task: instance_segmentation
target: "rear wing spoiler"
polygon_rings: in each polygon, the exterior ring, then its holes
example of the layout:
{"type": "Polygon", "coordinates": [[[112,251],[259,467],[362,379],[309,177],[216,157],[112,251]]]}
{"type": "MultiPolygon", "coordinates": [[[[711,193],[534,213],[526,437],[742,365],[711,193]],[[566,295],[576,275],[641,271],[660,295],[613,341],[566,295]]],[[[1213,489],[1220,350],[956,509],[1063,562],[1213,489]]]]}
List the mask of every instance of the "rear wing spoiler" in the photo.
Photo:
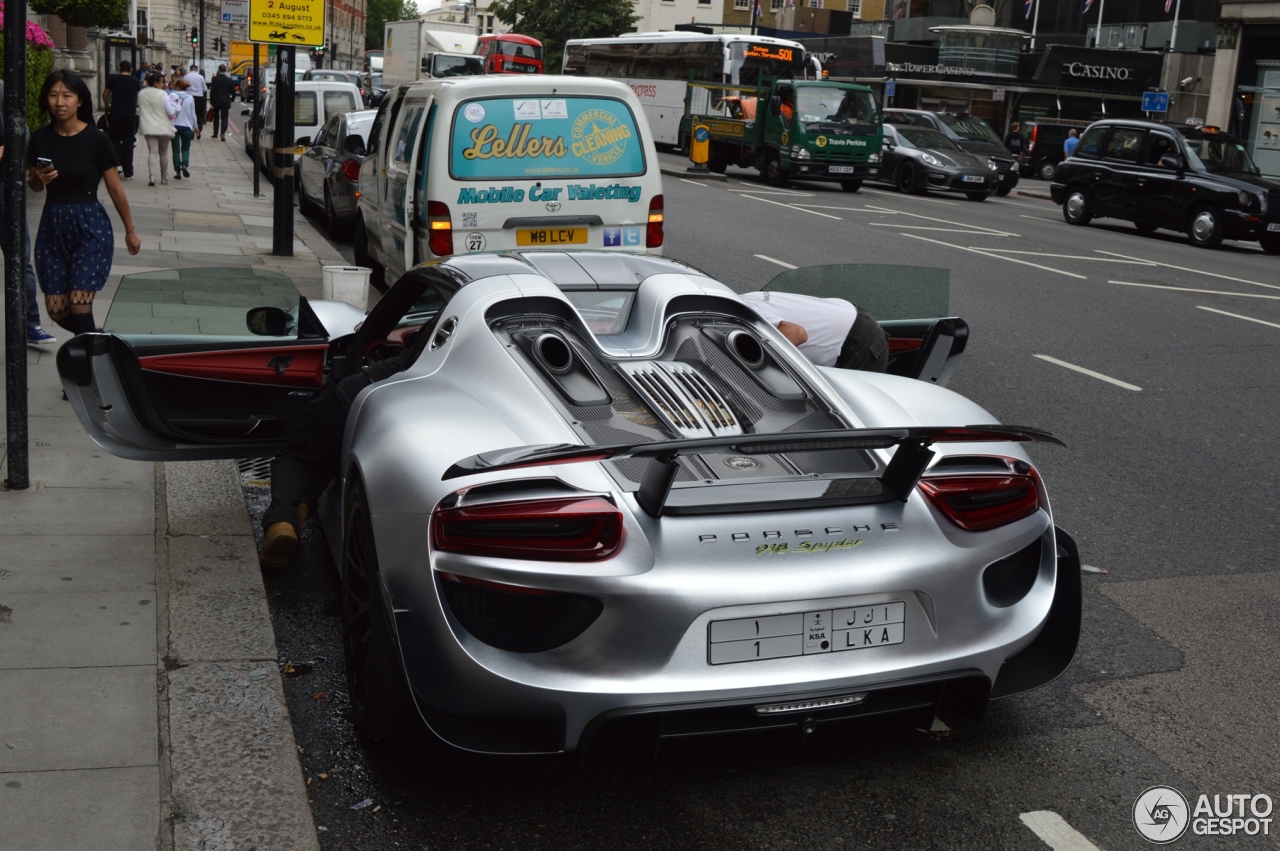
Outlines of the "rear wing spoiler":
{"type": "Polygon", "coordinates": [[[916,427],[889,429],[845,429],[798,433],[739,435],[695,439],[591,446],[560,444],[517,447],[473,455],[454,464],[443,474],[443,480],[481,473],[549,465],[646,457],[658,461],[649,465],[635,497],[641,508],[652,517],[660,517],[679,469],[677,460],[680,456],[725,450],[744,455],[898,448],[879,479],[883,490],[899,501],[906,502],[935,453],[928,448],[932,443],[1005,442],[1030,442],[1066,445],[1047,431],[1030,427],[997,425],[974,425],[959,427],[916,427]]]}

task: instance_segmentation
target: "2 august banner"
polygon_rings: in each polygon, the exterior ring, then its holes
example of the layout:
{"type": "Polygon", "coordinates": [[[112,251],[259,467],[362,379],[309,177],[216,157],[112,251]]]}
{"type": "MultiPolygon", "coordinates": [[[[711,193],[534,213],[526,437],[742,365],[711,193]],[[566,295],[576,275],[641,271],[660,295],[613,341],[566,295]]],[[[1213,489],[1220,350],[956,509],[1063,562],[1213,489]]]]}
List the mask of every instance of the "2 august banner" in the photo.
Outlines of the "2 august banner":
{"type": "Polygon", "coordinates": [[[457,179],[512,179],[562,176],[615,177],[643,174],[645,166],[640,136],[630,110],[623,102],[600,98],[493,98],[468,102],[458,111],[452,127],[451,171],[457,179]]]}

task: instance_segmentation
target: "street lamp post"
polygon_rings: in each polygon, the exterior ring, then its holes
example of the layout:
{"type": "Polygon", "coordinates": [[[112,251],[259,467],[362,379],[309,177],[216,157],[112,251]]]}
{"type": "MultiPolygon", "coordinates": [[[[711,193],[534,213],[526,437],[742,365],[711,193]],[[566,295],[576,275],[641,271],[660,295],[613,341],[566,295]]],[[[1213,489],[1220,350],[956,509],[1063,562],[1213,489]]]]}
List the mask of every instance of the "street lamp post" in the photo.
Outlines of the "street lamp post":
{"type": "Polygon", "coordinates": [[[24,279],[25,262],[16,258],[24,258],[25,198],[24,178],[26,74],[26,2],[9,2],[4,9],[4,66],[6,82],[3,101],[6,155],[2,161],[5,210],[3,225],[4,254],[11,262],[4,263],[6,384],[6,441],[7,477],[4,484],[6,489],[23,490],[29,488],[28,396],[26,338],[26,293],[24,279]]]}

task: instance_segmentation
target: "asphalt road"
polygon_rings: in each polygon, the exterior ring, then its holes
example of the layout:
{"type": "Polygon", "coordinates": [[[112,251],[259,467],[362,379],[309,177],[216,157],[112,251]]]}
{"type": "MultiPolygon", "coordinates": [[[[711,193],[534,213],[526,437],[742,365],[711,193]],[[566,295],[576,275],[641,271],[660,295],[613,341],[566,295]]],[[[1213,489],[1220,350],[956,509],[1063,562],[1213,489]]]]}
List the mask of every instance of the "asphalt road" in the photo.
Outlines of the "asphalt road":
{"type": "MultiPolygon", "coordinates": [[[[1077,660],[1060,680],[1041,690],[993,704],[981,725],[946,717],[925,732],[890,722],[870,722],[800,741],[790,737],[722,737],[663,746],[656,755],[585,766],[570,758],[482,758],[451,752],[421,741],[381,750],[365,748],[348,724],[336,581],[316,528],[307,527],[305,558],[285,577],[268,577],[267,587],[282,661],[307,662],[285,685],[323,848],[601,849],[857,848],[1088,849],[1073,838],[1043,839],[1024,824],[1023,814],[1050,811],[1099,849],[1145,848],[1132,823],[1134,801],[1148,786],[1167,784],[1186,794],[1280,794],[1279,581],[1275,568],[1276,466],[1270,449],[1280,409],[1280,260],[1243,243],[1199,251],[1175,234],[1140,235],[1126,222],[1070,227],[1050,202],[1017,195],[979,203],[941,195],[905,196],[871,183],[855,194],[817,183],[774,189],[732,170],[727,183],[704,183],[666,177],[667,256],[688,261],[740,291],[756,290],[789,264],[894,263],[949,268],[952,312],[970,322],[971,343],[950,387],[978,401],[1000,421],[1047,427],[1070,447],[1032,450],[1053,498],[1056,522],[1076,535],[1085,562],[1107,572],[1085,574],[1085,625],[1077,660]]],[[[1198,837],[1186,834],[1176,847],[1275,847],[1276,838],[1198,837]]],[[[1025,180],[1022,188],[1046,193],[1047,184],[1025,180]]]]}

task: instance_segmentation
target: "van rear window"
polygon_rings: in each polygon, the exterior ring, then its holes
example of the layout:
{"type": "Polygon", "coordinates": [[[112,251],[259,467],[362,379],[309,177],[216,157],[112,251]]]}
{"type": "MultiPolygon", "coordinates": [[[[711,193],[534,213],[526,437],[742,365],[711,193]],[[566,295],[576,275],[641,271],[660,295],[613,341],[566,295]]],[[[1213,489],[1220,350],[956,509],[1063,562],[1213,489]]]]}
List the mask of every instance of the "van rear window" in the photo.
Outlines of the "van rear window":
{"type": "Polygon", "coordinates": [[[555,176],[624,177],[645,173],[645,159],[641,144],[641,136],[630,108],[623,102],[607,98],[571,97],[567,98],[488,98],[461,103],[454,116],[451,138],[451,175],[459,180],[528,179],[555,176]]]}

